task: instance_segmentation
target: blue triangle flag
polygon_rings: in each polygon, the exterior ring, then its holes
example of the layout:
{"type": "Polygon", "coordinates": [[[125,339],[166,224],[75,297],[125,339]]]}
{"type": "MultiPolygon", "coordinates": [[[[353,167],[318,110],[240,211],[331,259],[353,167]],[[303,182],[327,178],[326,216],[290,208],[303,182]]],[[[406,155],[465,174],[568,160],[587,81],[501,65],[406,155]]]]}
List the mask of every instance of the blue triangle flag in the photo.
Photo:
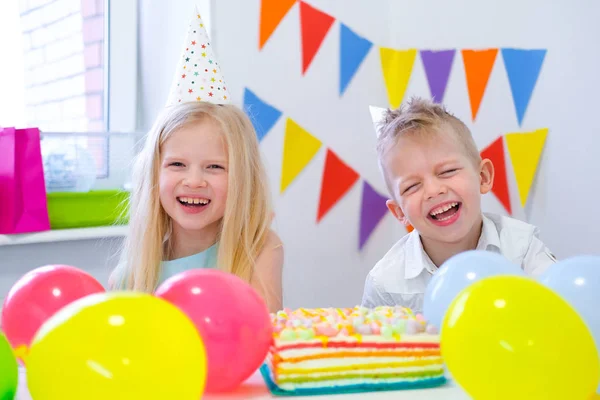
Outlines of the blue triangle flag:
{"type": "Polygon", "coordinates": [[[253,92],[247,88],[245,88],[244,95],[244,110],[249,117],[253,124],[259,141],[260,142],[276,123],[282,114],[282,112],[262,100],[253,92]]]}
{"type": "Polygon", "coordinates": [[[540,72],[546,53],[545,49],[526,50],[522,49],[503,48],[502,54],[510,85],[519,125],[521,125],[540,72]]]}
{"type": "Polygon", "coordinates": [[[341,22],[340,41],[340,96],[344,93],[348,85],[357,71],[360,65],[368,53],[372,46],[372,42],[358,35],[341,22]]]}

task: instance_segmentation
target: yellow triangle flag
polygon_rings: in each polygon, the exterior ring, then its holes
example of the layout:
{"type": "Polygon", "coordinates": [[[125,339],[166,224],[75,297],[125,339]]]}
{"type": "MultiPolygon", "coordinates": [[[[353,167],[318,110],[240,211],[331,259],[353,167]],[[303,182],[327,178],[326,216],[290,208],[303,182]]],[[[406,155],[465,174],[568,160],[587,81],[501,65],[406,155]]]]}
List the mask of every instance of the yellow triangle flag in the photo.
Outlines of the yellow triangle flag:
{"type": "Polygon", "coordinates": [[[528,198],[530,189],[534,180],[548,132],[548,128],[543,128],[530,132],[510,133],[505,135],[505,139],[512,163],[519,192],[521,204],[524,208],[528,198]]]}
{"type": "Polygon", "coordinates": [[[381,65],[388,96],[390,107],[394,109],[399,107],[403,99],[412,71],[417,52],[417,49],[402,50],[380,47],[380,53],[381,65]]]}
{"type": "Polygon", "coordinates": [[[288,118],[286,124],[283,154],[283,160],[280,192],[283,193],[289,185],[314,157],[322,145],[321,141],[309,133],[290,118],[288,118]]]}

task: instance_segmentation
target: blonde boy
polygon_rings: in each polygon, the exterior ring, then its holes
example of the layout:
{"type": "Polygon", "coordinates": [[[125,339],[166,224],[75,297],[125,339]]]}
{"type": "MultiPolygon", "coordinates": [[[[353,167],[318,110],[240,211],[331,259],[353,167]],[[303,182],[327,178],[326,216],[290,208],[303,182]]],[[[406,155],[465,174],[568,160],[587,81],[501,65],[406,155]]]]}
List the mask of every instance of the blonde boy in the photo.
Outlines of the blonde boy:
{"type": "Polygon", "coordinates": [[[380,166],[391,197],[387,202],[388,209],[401,223],[415,227],[413,231],[399,240],[375,266],[366,277],[362,306],[397,305],[409,307],[416,312],[422,312],[424,293],[430,278],[444,262],[454,255],[464,251],[478,249],[496,252],[522,267],[527,274],[538,275],[557,260],[538,237],[539,230],[530,224],[503,216],[481,212],[481,196],[492,189],[495,168],[489,159],[482,159],[469,130],[460,120],[447,112],[443,106],[415,97],[398,110],[387,110],[381,123],[378,140],[378,153],[380,166]]]}

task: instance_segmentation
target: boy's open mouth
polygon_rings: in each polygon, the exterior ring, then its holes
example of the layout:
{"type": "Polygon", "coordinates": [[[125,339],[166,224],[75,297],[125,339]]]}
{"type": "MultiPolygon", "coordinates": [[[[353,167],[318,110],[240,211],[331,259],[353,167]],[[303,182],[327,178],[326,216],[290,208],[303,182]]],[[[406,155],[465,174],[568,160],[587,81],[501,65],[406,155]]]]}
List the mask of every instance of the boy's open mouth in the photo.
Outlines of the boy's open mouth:
{"type": "Polygon", "coordinates": [[[183,205],[187,207],[203,207],[207,205],[211,202],[210,199],[203,198],[181,197],[177,197],[178,202],[183,205]]]}
{"type": "Polygon", "coordinates": [[[450,203],[447,203],[441,206],[435,208],[431,210],[428,216],[430,218],[437,221],[444,221],[448,220],[454,216],[459,210],[462,204],[459,202],[454,202],[450,203]]]}

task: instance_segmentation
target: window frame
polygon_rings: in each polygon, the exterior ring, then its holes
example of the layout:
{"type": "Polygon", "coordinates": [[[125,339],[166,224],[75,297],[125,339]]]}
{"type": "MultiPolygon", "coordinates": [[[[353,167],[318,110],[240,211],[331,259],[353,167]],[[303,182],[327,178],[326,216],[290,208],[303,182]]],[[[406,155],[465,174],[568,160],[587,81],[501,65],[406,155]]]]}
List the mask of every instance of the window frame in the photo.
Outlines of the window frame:
{"type": "Polygon", "coordinates": [[[137,106],[138,88],[138,31],[137,27],[138,21],[138,1],[106,0],[106,8],[105,33],[105,74],[106,90],[104,109],[105,126],[109,132],[135,132],[138,116],[137,106]],[[117,36],[119,40],[111,40],[117,36]]]}

